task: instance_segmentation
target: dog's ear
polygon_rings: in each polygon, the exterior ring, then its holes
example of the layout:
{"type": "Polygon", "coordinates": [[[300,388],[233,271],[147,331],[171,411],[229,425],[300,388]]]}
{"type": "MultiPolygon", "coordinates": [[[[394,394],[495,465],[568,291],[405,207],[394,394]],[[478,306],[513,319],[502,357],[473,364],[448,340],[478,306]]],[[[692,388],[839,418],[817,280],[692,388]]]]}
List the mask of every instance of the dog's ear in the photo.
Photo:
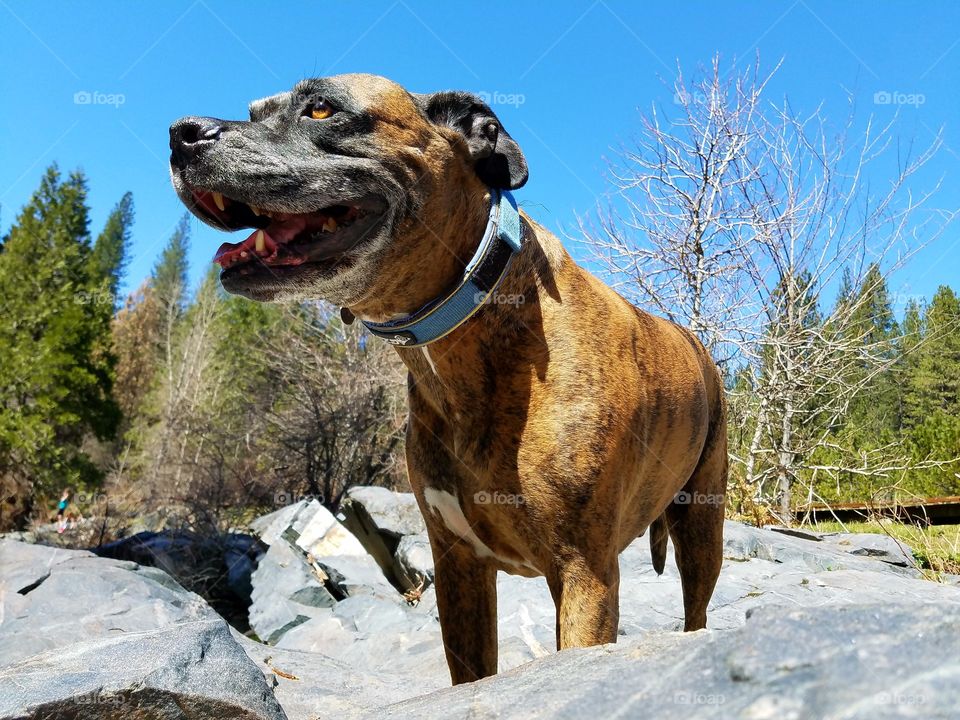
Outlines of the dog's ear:
{"type": "Polygon", "coordinates": [[[478,97],[467,92],[446,91],[430,94],[415,94],[415,99],[426,117],[435,124],[449,127],[459,132],[466,140],[477,174],[487,185],[502,189],[515,189],[524,185],[528,177],[526,161],[518,145],[507,132],[489,106],[478,97]]]}

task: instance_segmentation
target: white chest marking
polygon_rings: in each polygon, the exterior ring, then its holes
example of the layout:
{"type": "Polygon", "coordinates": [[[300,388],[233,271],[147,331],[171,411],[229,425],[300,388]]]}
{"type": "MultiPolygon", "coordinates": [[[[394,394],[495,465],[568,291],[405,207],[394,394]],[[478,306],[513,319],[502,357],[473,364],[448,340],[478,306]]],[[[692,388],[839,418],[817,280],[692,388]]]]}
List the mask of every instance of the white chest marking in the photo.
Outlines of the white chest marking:
{"type": "Polygon", "coordinates": [[[504,564],[525,568],[539,572],[527,562],[519,563],[511,559],[498,556],[476,535],[465,516],[457,499],[452,493],[429,487],[424,490],[424,496],[427,504],[441,519],[448,529],[473,547],[475,554],[482,558],[493,558],[504,564]]]}
{"type": "Polygon", "coordinates": [[[448,492],[429,487],[424,490],[425,500],[432,510],[438,514],[448,529],[459,537],[472,545],[478,557],[495,557],[494,553],[483,542],[475,533],[463,513],[459,503],[455,496],[448,492]]]}
{"type": "Polygon", "coordinates": [[[434,375],[437,375],[437,371],[434,363],[430,355],[427,346],[422,346],[421,350],[429,365],[434,375]]]}

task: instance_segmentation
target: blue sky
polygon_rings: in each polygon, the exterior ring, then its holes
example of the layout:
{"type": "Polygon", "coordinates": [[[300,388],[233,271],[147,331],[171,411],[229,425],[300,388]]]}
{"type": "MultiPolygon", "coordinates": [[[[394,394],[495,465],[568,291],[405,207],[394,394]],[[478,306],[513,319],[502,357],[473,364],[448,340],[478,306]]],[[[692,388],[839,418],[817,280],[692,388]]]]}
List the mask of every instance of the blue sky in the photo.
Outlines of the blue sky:
{"type": "MultiPolygon", "coordinates": [[[[678,61],[687,74],[719,52],[725,63],[752,61],[758,49],[765,67],[784,59],[769,96],[787,95],[796,108],[811,109],[823,101],[826,114],[838,123],[846,119],[848,90],[856,98],[859,119],[890,117],[894,108],[873,102],[877,91],[923,96],[923,104],[901,106],[900,136],[925,145],[942,126],[946,147],[917,180],[916,191],[943,180],[938,206],[960,207],[960,2],[687,2],[683,3],[593,2],[336,2],[284,3],[187,0],[160,3],[0,1],[0,149],[0,231],[5,231],[52,161],[65,170],[80,167],[88,174],[94,232],[125,190],[134,192],[137,218],[125,289],[135,287],[148,273],[182,211],[167,176],[167,127],[186,113],[244,119],[248,101],[288,88],[301,77],[358,71],[383,74],[418,92],[461,88],[492,95],[499,117],[527,154],[531,181],[517,195],[530,214],[556,231],[572,227],[577,213],[588,211],[609,188],[604,176],[605,159],[638,130],[638,112],[656,102],[670,108],[671,85],[678,61]]],[[[930,296],[939,283],[960,287],[960,228],[956,226],[897,275],[898,294],[930,296]]],[[[225,237],[193,221],[192,276],[198,278],[225,237]]]]}

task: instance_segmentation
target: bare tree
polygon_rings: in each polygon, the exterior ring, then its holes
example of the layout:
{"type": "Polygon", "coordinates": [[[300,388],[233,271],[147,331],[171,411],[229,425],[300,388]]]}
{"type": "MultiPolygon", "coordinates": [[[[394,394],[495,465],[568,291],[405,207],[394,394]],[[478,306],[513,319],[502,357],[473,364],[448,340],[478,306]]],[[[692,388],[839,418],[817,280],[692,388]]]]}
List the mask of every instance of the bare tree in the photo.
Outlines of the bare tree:
{"type": "MultiPolygon", "coordinates": [[[[679,118],[669,125],[655,113],[644,121],[636,150],[623,152],[624,166],[612,168],[616,193],[596,228],[580,223],[597,260],[619,288],[638,303],[691,327],[738,382],[731,384],[732,427],[743,439],[733,447],[731,460],[758,497],[777,497],[781,514],[789,515],[796,482],[805,481],[810,494],[814,453],[832,442],[832,432],[864,385],[889,367],[891,339],[869,339],[854,321],[870,293],[853,294],[843,302],[830,302],[845,271],[858,290],[870,282],[884,282],[921,247],[941,234],[955,213],[927,209],[936,189],[917,195],[907,185],[940,148],[939,136],[926,148],[900,147],[895,135],[896,117],[878,128],[871,118],[863,131],[855,132],[852,113],[838,133],[831,132],[820,108],[802,116],[787,103],[769,104],[761,97],[771,78],[750,68],[727,82],[715,60],[710,73],[690,86],[679,76],[675,87],[679,118]],[[866,276],[871,264],[882,268],[877,281],[866,276]]],[[[902,467],[906,460],[882,454],[874,468],[902,467]]],[[[857,472],[868,472],[855,457],[850,464],[857,472]]]]}
{"type": "Polygon", "coordinates": [[[756,153],[761,94],[773,73],[761,78],[757,69],[727,80],[722,75],[719,60],[715,58],[709,74],[688,85],[679,71],[673,89],[676,117],[668,117],[654,106],[641,120],[641,132],[633,147],[624,148],[610,171],[616,194],[595,225],[581,218],[580,227],[595,258],[607,272],[614,287],[631,300],[694,329],[721,364],[734,354],[744,323],[758,313],[750,293],[743,286],[750,277],[745,267],[754,238],[755,213],[746,190],[762,173],[756,153]]]}
{"type": "Polygon", "coordinates": [[[405,372],[392,350],[383,343],[373,341],[358,328],[345,325],[324,306],[290,309],[291,317],[299,327],[291,333],[267,339],[264,360],[278,371],[278,380],[287,390],[267,414],[268,432],[276,447],[271,451],[277,472],[296,487],[287,487],[288,494],[302,491],[318,497],[331,508],[337,507],[345,491],[353,485],[384,485],[396,488],[405,483],[402,456],[405,421],[404,398],[405,372]]]}
{"type": "MultiPolygon", "coordinates": [[[[896,118],[877,128],[871,118],[862,132],[853,133],[851,119],[838,135],[831,134],[819,109],[807,117],[798,115],[786,101],[761,115],[758,156],[762,170],[756,181],[742,187],[745,203],[755,210],[755,242],[751,248],[749,268],[755,302],[764,309],[762,325],[745,328],[738,345],[751,374],[760,409],[747,459],[747,479],[762,495],[764,483],[774,477],[782,515],[790,513],[792,487],[809,465],[815,451],[830,442],[831,433],[866,384],[890,366],[892,345],[898,338],[871,339],[855,320],[871,294],[867,284],[885,282],[921,247],[942,233],[953,214],[926,209],[936,190],[914,195],[907,184],[940,148],[940,137],[918,151],[896,143],[896,118]],[[845,269],[859,291],[840,302],[830,302],[845,269]],[[872,266],[882,269],[872,281],[867,271],[872,266]],[[886,181],[870,184],[881,176],[886,181]]],[[[887,456],[876,467],[896,464],[887,456]]]]}

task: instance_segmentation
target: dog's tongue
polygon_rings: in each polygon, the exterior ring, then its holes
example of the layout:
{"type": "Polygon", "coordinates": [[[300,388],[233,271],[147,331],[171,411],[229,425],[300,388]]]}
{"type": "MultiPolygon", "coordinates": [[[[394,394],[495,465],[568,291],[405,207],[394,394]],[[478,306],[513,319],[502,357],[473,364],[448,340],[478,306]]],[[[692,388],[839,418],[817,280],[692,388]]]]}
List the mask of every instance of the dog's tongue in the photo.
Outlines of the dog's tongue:
{"type": "Polygon", "coordinates": [[[241,243],[232,243],[226,242],[221,245],[214,257],[214,261],[224,268],[242,259],[246,259],[254,255],[266,257],[276,253],[277,243],[264,230],[257,230],[241,243]]]}
{"type": "Polygon", "coordinates": [[[269,233],[265,230],[257,230],[240,243],[223,243],[217,251],[213,260],[224,269],[242,260],[246,261],[254,257],[260,258],[264,263],[276,265],[298,265],[306,261],[303,256],[284,245],[310,225],[305,216],[292,216],[271,224],[269,233]]]}

